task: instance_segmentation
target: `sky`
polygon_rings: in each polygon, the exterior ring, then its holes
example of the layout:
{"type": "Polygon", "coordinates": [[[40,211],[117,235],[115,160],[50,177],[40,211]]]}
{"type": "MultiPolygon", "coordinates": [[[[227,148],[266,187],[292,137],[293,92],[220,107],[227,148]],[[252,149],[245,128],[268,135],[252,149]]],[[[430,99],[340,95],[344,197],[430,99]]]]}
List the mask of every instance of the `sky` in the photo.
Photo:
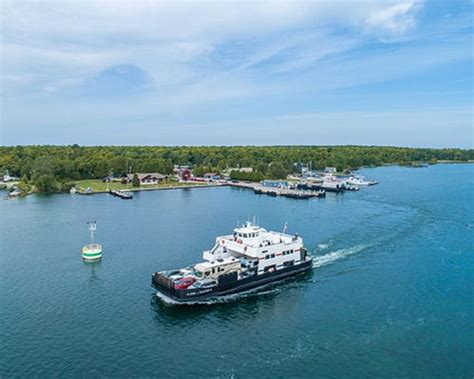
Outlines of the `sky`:
{"type": "Polygon", "coordinates": [[[0,144],[171,145],[375,145],[473,148],[473,1],[386,1],[382,0],[352,1],[183,1],[43,1],[1,0],[0,144]]]}

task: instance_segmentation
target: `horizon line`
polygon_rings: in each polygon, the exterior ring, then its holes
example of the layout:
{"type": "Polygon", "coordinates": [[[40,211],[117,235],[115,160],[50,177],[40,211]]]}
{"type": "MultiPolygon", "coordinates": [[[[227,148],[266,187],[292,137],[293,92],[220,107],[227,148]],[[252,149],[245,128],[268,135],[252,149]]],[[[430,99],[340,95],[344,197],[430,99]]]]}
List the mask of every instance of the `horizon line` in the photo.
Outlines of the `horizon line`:
{"type": "Polygon", "coordinates": [[[129,145],[115,144],[106,145],[102,144],[92,145],[83,145],[74,143],[72,144],[16,144],[6,145],[0,144],[0,148],[29,147],[71,147],[76,145],[79,147],[95,148],[104,147],[139,147],[150,148],[154,147],[167,148],[227,148],[250,147],[260,148],[281,147],[302,147],[306,148],[313,147],[318,147],[322,148],[327,147],[352,147],[375,148],[387,148],[410,149],[426,149],[445,150],[449,149],[468,150],[474,150],[474,146],[469,148],[457,147],[440,147],[418,146],[388,145],[371,145],[349,144],[284,144],[262,145],[255,144],[241,145],[170,145],[147,145],[133,144],[129,145]]]}

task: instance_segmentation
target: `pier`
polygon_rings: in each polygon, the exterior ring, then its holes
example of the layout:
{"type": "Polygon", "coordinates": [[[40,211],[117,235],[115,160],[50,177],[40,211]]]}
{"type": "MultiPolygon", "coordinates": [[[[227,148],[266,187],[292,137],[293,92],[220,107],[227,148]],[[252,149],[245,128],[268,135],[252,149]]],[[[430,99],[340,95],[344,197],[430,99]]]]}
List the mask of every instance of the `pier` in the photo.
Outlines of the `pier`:
{"type": "Polygon", "coordinates": [[[254,191],[255,194],[261,194],[275,197],[279,196],[297,199],[307,199],[315,197],[325,197],[327,193],[323,190],[310,190],[296,189],[285,187],[286,188],[278,187],[266,187],[259,183],[237,182],[236,181],[227,183],[231,186],[250,189],[254,191]]]}

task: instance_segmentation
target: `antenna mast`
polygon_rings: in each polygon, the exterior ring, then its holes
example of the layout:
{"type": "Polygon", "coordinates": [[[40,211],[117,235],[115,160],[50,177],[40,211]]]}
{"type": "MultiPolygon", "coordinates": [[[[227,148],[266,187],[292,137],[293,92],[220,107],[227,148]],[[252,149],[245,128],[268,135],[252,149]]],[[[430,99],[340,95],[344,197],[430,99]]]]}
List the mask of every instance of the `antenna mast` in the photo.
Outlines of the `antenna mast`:
{"type": "Polygon", "coordinates": [[[97,225],[96,221],[88,221],[87,224],[88,224],[88,228],[90,232],[91,236],[91,244],[95,243],[94,242],[94,234],[97,229],[97,225]]]}

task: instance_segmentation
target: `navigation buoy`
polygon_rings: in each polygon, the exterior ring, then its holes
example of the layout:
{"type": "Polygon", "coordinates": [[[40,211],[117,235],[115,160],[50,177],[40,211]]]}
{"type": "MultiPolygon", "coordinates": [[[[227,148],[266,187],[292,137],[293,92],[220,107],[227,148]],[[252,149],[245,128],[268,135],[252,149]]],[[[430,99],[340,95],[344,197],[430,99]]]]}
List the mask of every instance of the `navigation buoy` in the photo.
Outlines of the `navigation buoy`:
{"type": "Polygon", "coordinates": [[[88,261],[92,261],[101,259],[102,255],[102,247],[100,244],[94,243],[94,234],[97,228],[97,224],[96,221],[89,221],[87,222],[91,237],[91,243],[86,245],[82,249],[82,259],[88,261]]]}

